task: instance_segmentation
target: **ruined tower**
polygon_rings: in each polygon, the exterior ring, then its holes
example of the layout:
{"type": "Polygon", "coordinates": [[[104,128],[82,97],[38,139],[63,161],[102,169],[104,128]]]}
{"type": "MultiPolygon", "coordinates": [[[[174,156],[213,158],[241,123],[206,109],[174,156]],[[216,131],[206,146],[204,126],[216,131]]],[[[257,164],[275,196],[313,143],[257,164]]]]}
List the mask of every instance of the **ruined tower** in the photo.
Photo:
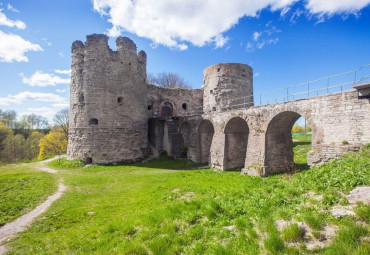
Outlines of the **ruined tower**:
{"type": "Polygon", "coordinates": [[[116,39],[117,51],[112,51],[108,45],[108,36],[94,34],[87,36],[85,44],[80,41],[75,41],[72,46],[72,68],[70,92],[70,115],[69,138],[67,155],[69,159],[83,159],[90,163],[134,162],[146,157],[149,153],[147,135],[147,93],[148,87],[146,83],[146,54],[143,50],[137,53],[136,45],[128,38],[120,37],[116,39]]]}
{"type": "Polygon", "coordinates": [[[203,73],[204,81],[203,110],[205,114],[212,111],[219,111],[222,109],[226,109],[230,107],[230,105],[243,107],[248,107],[253,106],[253,71],[251,67],[245,64],[233,63],[223,63],[210,66],[205,69],[203,73]]]}

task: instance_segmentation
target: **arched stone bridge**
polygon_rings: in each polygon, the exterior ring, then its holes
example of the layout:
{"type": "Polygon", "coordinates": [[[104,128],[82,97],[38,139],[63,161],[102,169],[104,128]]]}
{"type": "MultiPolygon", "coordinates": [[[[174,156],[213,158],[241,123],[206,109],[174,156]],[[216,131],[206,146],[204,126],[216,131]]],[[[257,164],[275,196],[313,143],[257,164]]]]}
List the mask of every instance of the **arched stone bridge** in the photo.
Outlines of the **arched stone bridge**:
{"type": "MultiPolygon", "coordinates": [[[[291,134],[292,127],[298,118],[303,116],[312,128],[312,149],[308,155],[308,165],[319,164],[340,156],[350,151],[355,151],[365,144],[370,143],[370,120],[369,116],[370,110],[369,90],[370,84],[367,84],[362,91],[367,93],[362,97],[359,90],[353,89],[347,91],[308,98],[294,101],[227,111],[223,112],[212,112],[201,117],[179,118],[178,123],[178,135],[172,138],[187,146],[187,157],[197,162],[209,162],[210,166],[224,170],[236,168],[242,168],[243,172],[252,175],[266,176],[271,174],[290,170],[294,165],[291,134]]],[[[171,139],[171,128],[165,128],[169,138],[168,145],[175,144],[171,139]]],[[[166,149],[166,141],[163,148],[166,149]]]]}

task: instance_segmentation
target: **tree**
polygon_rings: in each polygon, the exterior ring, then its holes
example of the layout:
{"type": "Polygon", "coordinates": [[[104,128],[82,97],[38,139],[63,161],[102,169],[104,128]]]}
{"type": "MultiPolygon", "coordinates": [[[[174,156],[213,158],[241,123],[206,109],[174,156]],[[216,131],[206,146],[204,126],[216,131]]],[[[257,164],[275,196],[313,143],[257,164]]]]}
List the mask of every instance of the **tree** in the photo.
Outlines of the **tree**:
{"type": "Polygon", "coordinates": [[[1,154],[1,160],[2,162],[13,163],[21,161],[25,159],[26,151],[26,145],[24,136],[20,134],[15,135],[11,134],[12,135],[8,135],[4,142],[4,148],[1,154]]]}
{"type": "Polygon", "coordinates": [[[25,159],[30,160],[38,157],[39,151],[39,143],[40,141],[44,136],[45,135],[37,131],[33,131],[31,135],[27,138],[26,143],[26,154],[25,159]]]}
{"type": "Polygon", "coordinates": [[[0,153],[2,152],[5,146],[5,141],[8,136],[13,135],[13,131],[9,128],[4,125],[4,124],[0,122],[0,153]]]}
{"type": "Polygon", "coordinates": [[[69,109],[67,108],[64,109],[56,113],[53,119],[57,127],[63,130],[64,135],[66,140],[68,141],[68,137],[69,121],[69,109]]]}
{"type": "Polygon", "coordinates": [[[297,124],[294,124],[294,125],[291,132],[294,133],[303,133],[304,132],[304,128],[297,124]]]}
{"type": "MultiPolygon", "coordinates": [[[[297,124],[294,124],[294,125],[291,132],[294,133],[303,133],[305,132],[305,128],[297,124]]],[[[306,125],[306,132],[311,132],[311,127],[308,125],[306,125]]]]}
{"type": "Polygon", "coordinates": [[[147,76],[147,81],[148,83],[168,88],[191,88],[191,87],[187,81],[186,81],[180,76],[178,74],[169,72],[170,73],[164,72],[154,75],[149,73],[147,76]]]}
{"type": "Polygon", "coordinates": [[[38,129],[43,129],[48,128],[49,124],[47,119],[44,117],[40,115],[37,115],[33,113],[31,114],[22,116],[22,121],[28,124],[28,125],[31,130],[38,129]]]}
{"type": "Polygon", "coordinates": [[[40,151],[38,157],[39,160],[48,156],[56,155],[60,155],[66,153],[67,147],[67,141],[64,130],[62,128],[58,127],[54,127],[50,132],[41,139],[39,143],[40,151]]]}
{"type": "Polygon", "coordinates": [[[1,122],[2,122],[8,127],[12,129],[14,129],[16,121],[17,115],[17,113],[13,110],[6,110],[8,111],[1,112],[0,118],[1,122]]]}

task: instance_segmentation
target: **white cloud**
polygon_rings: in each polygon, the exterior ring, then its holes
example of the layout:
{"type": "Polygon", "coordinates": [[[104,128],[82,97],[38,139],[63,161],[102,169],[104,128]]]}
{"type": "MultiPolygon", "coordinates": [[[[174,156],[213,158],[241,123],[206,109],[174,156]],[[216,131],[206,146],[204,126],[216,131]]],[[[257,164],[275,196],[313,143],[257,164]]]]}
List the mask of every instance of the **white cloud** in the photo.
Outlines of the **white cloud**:
{"type": "Polygon", "coordinates": [[[280,13],[280,16],[283,17],[289,12],[291,8],[289,7],[284,7],[280,13]]]}
{"type": "Polygon", "coordinates": [[[272,11],[280,11],[281,16],[286,15],[294,3],[301,2],[305,4],[305,11],[315,15],[330,15],[340,13],[353,13],[358,11],[370,3],[370,0],[258,0],[206,0],[202,1],[196,0],[188,0],[186,1],[178,0],[92,0],[93,4],[94,10],[104,16],[108,16],[108,21],[113,25],[108,31],[109,35],[114,37],[118,36],[123,32],[129,32],[152,40],[151,47],[155,47],[161,45],[182,50],[187,49],[189,43],[200,47],[212,43],[216,48],[224,46],[228,40],[223,34],[233,26],[238,23],[239,19],[246,16],[251,17],[257,17],[260,12],[265,9],[272,11]]]}
{"type": "Polygon", "coordinates": [[[47,40],[49,39],[45,38],[40,39],[42,40],[43,42],[44,40],[48,47],[49,45],[49,47],[52,46],[52,43],[47,40]]]}
{"type": "Polygon", "coordinates": [[[52,104],[52,107],[47,107],[31,108],[33,107],[27,108],[27,111],[21,113],[20,115],[23,115],[35,113],[35,114],[40,115],[49,119],[49,121],[52,121],[56,113],[62,109],[70,107],[68,103],[60,103],[58,104],[52,104]]]}
{"type": "Polygon", "coordinates": [[[58,108],[65,108],[69,107],[69,104],[67,103],[59,103],[55,104],[52,104],[53,107],[58,108]]]}
{"type": "Polygon", "coordinates": [[[59,52],[58,55],[61,57],[65,57],[64,53],[63,52],[59,52]]]}
{"type": "Polygon", "coordinates": [[[71,69],[65,70],[57,69],[53,70],[56,72],[54,73],[69,75],[71,74],[71,69]]]}
{"type": "Polygon", "coordinates": [[[66,103],[66,98],[60,96],[52,93],[48,93],[32,92],[24,91],[26,92],[21,92],[15,95],[9,95],[5,97],[0,98],[0,105],[7,106],[11,104],[21,104],[25,101],[29,100],[34,101],[46,102],[55,103],[66,103]]]}
{"type": "Polygon", "coordinates": [[[57,109],[55,109],[47,107],[40,107],[38,108],[27,108],[27,111],[21,113],[20,115],[26,115],[34,113],[38,115],[40,115],[47,118],[48,120],[52,120],[54,116],[57,112],[57,109]]]}
{"type": "Polygon", "coordinates": [[[24,54],[29,51],[42,51],[43,49],[38,44],[34,44],[28,41],[17,35],[13,34],[9,34],[5,33],[0,30],[0,62],[11,62],[15,61],[20,62],[28,62],[28,58],[24,54]]]}
{"type": "Polygon", "coordinates": [[[259,37],[260,39],[261,33],[259,32],[254,32],[252,37],[254,41],[258,41],[259,37]]]}
{"type": "Polygon", "coordinates": [[[11,5],[9,3],[7,6],[7,9],[13,12],[18,13],[19,13],[19,10],[18,10],[11,5]]]}
{"type": "Polygon", "coordinates": [[[15,27],[19,29],[24,29],[26,28],[26,24],[23,22],[19,20],[14,20],[8,19],[4,13],[3,14],[1,8],[0,11],[0,25],[11,27],[15,27]]]}
{"type": "Polygon", "coordinates": [[[63,93],[67,91],[66,89],[57,89],[56,92],[61,93],[63,93]]]}
{"type": "Polygon", "coordinates": [[[227,1],[221,0],[206,1],[192,0],[182,1],[164,0],[160,1],[156,0],[124,0],[120,1],[112,0],[93,0],[94,10],[98,12],[102,15],[107,15],[112,27],[107,33],[111,36],[118,36],[124,31],[130,32],[142,37],[150,38],[155,44],[160,44],[172,48],[183,50],[189,42],[196,46],[203,46],[212,42],[217,47],[223,47],[227,41],[223,34],[239,21],[238,20],[244,16],[256,17],[258,12],[265,8],[269,8],[275,10],[288,6],[297,0],[264,0],[260,1],[250,0],[231,0],[227,1]]]}
{"type": "MultiPolygon", "coordinates": [[[[53,74],[43,73],[39,71],[36,71],[32,76],[28,77],[23,77],[22,82],[31,86],[38,86],[42,87],[49,86],[54,86],[58,84],[69,84],[70,82],[70,78],[62,78],[58,76],[53,74]]],[[[20,75],[23,76],[23,74],[20,75]]]]}
{"type": "Polygon", "coordinates": [[[220,48],[224,46],[229,40],[229,38],[227,37],[225,37],[221,34],[217,34],[219,35],[216,35],[214,39],[215,47],[216,48],[220,48]]]}
{"type": "Polygon", "coordinates": [[[330,16],[334,14],[349,13],[356,13],[363,8],[370,4],[370,0],[307,0],[305,7],[313,14],[326,15],[330,16]]]}
{"type": "Polygon", "coordinates": [[[277,37],[272,38],[272,34],[273,35],[282,31],[278,29],[272,24],[272,20],[265,24],[266,29],[260,32],[254,32],[252,35],[252,41],[248,42],[246,46],[246,50],[249,52],[253,52],[257,49],[262,49],[264,46],[272,44],[276,44],[279,40],[279,38],[277,37]]]}
{"type": "Polygon", "coordinates": [[[296,9],[292,14],[290,18],[290,22],[294,24],[295,24],[300,16],[306,12],[306,11],[300,9],[296,9]]]}

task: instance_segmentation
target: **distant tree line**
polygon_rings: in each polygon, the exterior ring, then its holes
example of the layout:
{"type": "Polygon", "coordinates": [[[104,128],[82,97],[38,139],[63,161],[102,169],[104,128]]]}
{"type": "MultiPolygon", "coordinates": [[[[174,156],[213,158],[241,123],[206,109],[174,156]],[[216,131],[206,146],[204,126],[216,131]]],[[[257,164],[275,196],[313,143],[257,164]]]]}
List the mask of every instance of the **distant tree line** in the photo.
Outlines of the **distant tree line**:
{"type": "Polygon", "coordinates": [[[0,109],[0,163],[14,163],[24,161],[29,161],[37,158],[41,159],[53,155],[62,154],[66,152],[68,136],[68,108],[57,113],[54,117],[54,123],[52,126],[45,117],[35,114],[27,114],[18,118],[17,113],[12,110],[8,110],[4,111],[0,109]]]}
{"type": "MultiPolygon", "coordinates": [[[[291,133],[304,133],[305,131],[305,130],[304,126],[300,126],[299,124],[294,124],[293,128],[292,129],[291,133]]],[[[306,132],[310,132],[312,131],[310,126],[308,125],[306,125],[306,132]]]]}

